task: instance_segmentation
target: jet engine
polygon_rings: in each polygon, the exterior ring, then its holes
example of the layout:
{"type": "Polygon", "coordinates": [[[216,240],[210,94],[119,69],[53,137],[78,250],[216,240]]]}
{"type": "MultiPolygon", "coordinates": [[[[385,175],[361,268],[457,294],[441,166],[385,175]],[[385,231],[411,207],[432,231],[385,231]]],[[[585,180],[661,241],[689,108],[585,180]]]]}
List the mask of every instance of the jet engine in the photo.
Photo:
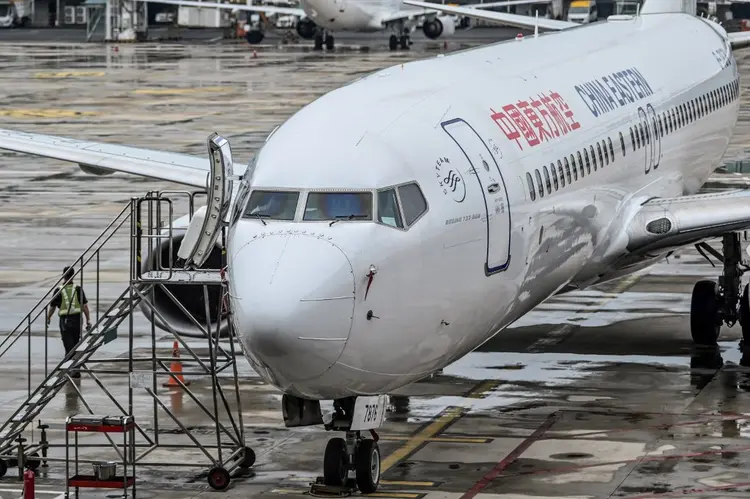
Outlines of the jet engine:
{"type": "Polygon", "coordinates": [[[259,14],[252,14],[249,16],[248,23],[244,27],[246,41],[250,44],[260,44],[264,38],[265,34],[264,30],[265,26],[263,20],[259,14]]]}
{"type": "Polygon", "coordinates": [[[441,37],[452,36],[455,32],[455,21],[453,17],[449,16],[441,16],[425,21],[422,28],[425,35],[426,36],[431,39],[437,39],[441,37]]]}
{"type": "Polygon", "coordinates": [[[246,31],[245,38],[248,43],[252,45],[261,43],[264,38],[264,32],[260,30],[255,29],[251,29],[246,31]]]}
{"type": "Polygon", "coordinates": [[[299,36],[303,38],[308,40],[313,39],[317,31],[317,27],[315,23],[307,18],[299,20],[296,26],[296,31],[299,36]]]}
{"type": "MultiPolygon", "coordinates": [[[[148,303],[152,303],[157,312],[153,314],[151,309],[146,303],[141,303],[140,307],[147,319],[155,323],[157,327],[168,331],[167,325],[160,319],[159,315],[179,334],[191,337],[204,337],[201,331],[159,285],[155,285],[145,296],[148,303]]],[[[165,237],[159,240],[160,245],[153,244],[153,251],[143,261],[141,265],[142,272],[157,270],[157,264],[166,269],[170,264],[170,250],[172,264],[177,271],[183,267],[176,264],[181,243],[185,236],[190,219],[189,215],[174,221],[171,242],[165,237]]],[[[206,324],[207,310],[202,286],[188,286],[176,284],[163,285],[189,313],[202,325],[206,324]]],[[[215,335],[221,297],[221,287],[218,285],[208,286],[208,313],[210,315],[211,331],[215,335]]],[[[220,269],[222,262],[221,245],[217,242],[206,261],[200,268],[205,269],[220,269]]],[[[220,336],[224,336],[228,327],[225,319],[220,326],[220,336]]],[[[164,236],[168,236],[168,231],[163,231],[164,236]]]]}

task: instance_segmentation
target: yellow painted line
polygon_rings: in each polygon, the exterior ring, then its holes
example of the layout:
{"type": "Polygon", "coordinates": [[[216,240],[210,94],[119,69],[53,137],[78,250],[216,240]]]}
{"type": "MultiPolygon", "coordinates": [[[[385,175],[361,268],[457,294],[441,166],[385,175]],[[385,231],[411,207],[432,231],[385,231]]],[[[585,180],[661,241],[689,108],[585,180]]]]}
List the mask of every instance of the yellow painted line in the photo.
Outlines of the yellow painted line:
{"type": "Polygon", "coordinates": [[[171,95],[188,94],[206,92],[225,92],[234,90],[234,87],[226,87],[216,86],[214,87],[181,88],[147,88],[134,90],[132,93],[144,95],[171,95]]]}
{"type": "MultiPolygon", "coordinates": [[[[435,437],[426,439],[431,442],[454,443],[465,443],[482,444],[489,443],[492,439],[488,437],[450,437],[448,436],[444,437],[435,437]]],[[[403,441],[408,440],[412,436],[384,436],[380,435],[380,440],[389,441],[403,441]]]]}
{"type": "Polygon", "coordinates": [[[380,492],[376,492],[371,494],[360,494],[364,497],[378,497],[385,498],[408,499],[417,499],[423,496],[423,494],[413,493],[398,493],[380,492]]]}
{"type": "Polygon", "coordinates": [[[35,78],[49,78],[92,77],[101,77],[105,75],[105,73],[100,71],[73,71],[69,72],[41,72],[34,75],[35,78]]]}
{"type": "Polygon", "coordinates": [[[495,380],[488,380],[481,384],[467,395],[468,398],[477,398],[481,399],[486,397],[488,393],[498,386],[499,381],[495,380]]]}
{"type": "Polygon", "coordinates": [[[78,111],[63,109],[0,109],[0,116],[19,118],[65,118],[80,117],[95,116],[100,113],[88,111],[78,111]]]}
{"type": "MultiPolygon", "coordinates": [[[[406,443],[384,459],[381,463],[381,475],[418,449],[422,445],[445,429],[449,425],[464,414],[466,408],[456,407],[452,407],[447,409],[444,413],[422,430],[410,438],[406,443]]],[[[471,398],[481,398],[498,385],[501,382],[496,381],[486,381],[482,383],[467,395],[471,398]]]]}
{"type": "Polygon", "coordinates": [[[433,487],[437,485],[437,482],[423,481],[395,481],[381,480],[379,483],[382,485],[396,486],[411,487],[433,487]]]}
{"type": "MultiPolygon", "coordinates": [[[[363,497],[391,498],[397,499],[418,499],[424,496],[424,494],[416,493],[388,492],[377,492],[370,494],[362,494],[363,497]]],[[[271,493],[278,494],[282,494],[305,495],[309,492],[308,489],[279,488],[271,490],[271,493]]]]}
{"type": "Polygon", "coordinates": [[[436,435],[451,423],[462,415],[465,410],[454,407],[449,409],[421,431],[412,437],[401,447],[385,458],[381,463],[381,474],[385,472],[416,450],[428,440],[436,435]]]}

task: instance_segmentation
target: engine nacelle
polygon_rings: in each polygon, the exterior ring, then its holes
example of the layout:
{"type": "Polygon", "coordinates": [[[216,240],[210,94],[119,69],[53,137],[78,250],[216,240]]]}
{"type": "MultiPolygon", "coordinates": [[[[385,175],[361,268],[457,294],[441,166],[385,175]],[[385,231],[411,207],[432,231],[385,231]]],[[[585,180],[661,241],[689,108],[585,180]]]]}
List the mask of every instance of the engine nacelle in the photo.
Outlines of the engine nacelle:
{"type": "Polygon", "coordinates": [[[315,23],[307,18],[299,20],[296,26],[296,31],[299,36],[305,39],[313,39],[317,31],[317,27],[315,23]]]}
{"type": "MultiPolygon", "coordinates": [[[[158,285],[146,294],[146,301],[153,304],[159,315],[179,334],[191,337],[203,337],[203,333],[158,285]]],[[[195,285],[168,284],[164,286],[193,317],[202,324],[206,324],[206,308],[202,286],[195,285]]],[[[189,214],[173,221],[173,232],[171,254],[173,265],[177,258],[177,254],[190,221],[189,214]]],[[[211,324],[211,333],[215,335],[221,297],[221,286],[208,286],[209,311],[211,324]]],[[[208,269],[219,269],[222,262],[221,247],[218,242],[212,250],[208,258],[201,268],[208,269]]],[[[146,318],[162,329],[168,331],[167,327],[151,309],[147,304],[141,303],[140,307],[146,318]]],[[[161,255],[161,266],[168,267],[170,260],[170,242],[165,237],[157,250],[161,255]]],[[[156,254],[152,253],[144,259],[141,267],[143,272],[154,270],[157,263],[156,254]]],[[[220,326],[220,336],[226,336],[228,326],[227,321],[223,320],[220,326]]]]}
{"type": "Polygon", "coordinates": [[[453,35],[455,33],[456,27],[454,18],[450,16],[441,16],[425,21],[422,28],[425,36],[431,39],[436,39],[453,35]]]}

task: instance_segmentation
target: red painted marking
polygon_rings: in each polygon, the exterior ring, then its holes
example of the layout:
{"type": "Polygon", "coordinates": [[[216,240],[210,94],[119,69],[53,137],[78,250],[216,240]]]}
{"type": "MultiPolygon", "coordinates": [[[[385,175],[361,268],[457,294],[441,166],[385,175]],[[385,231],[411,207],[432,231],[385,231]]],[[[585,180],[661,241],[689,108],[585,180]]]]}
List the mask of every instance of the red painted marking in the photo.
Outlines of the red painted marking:
{"type": "Polygon", "coordinates": [[[502,111],[498,112],[491,108],[491,118],[503,132],[508,140],[515,141],[520,150],[524,150],[520,138],[524,138],[529,147],[534,147],[542,143],[567,134],[582,127],[576,119],[572,110],[565,100],[558,92],[550,91],[549,94],[538,94],[538,98],[530,97],[526,100],[521,99],[515,104],[508,104],[501,107],[502,111]]]}
{"type": "Polygon", "coordinates": [[[468,491],[462,495],[460,499],[469,499],[473,498],[483,490],[488,485],[505,469],[511,464],[549,429],[560,417],[560,412],[555,412],[550,415],[530,436],[525,439],[502,460],[486,475],[481,479],[468,491]]]}

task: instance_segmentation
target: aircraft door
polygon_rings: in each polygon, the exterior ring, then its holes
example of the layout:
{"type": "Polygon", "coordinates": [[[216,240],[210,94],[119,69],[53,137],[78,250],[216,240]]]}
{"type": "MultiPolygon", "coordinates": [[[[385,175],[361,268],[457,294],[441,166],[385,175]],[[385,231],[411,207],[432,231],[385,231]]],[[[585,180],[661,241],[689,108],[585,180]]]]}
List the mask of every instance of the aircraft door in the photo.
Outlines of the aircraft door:
{"type": "MultiPolygon", "coordinates": [[[[441,123],[444,130],[453,140],[466,159],[467,163],[462,169],[475,177],[485,205],[485,217],[487,228],[487,246],[485,268],[485,273],[489,275],[507,269],[510,258],[510,240],[511,228],[510,209],[506,185],[498,164],[484,141],[468,123],[461,118],[457,118],[441,123]]],[[[467,185],[467,193],[471,192],[471,187],[467,185]]]]}

